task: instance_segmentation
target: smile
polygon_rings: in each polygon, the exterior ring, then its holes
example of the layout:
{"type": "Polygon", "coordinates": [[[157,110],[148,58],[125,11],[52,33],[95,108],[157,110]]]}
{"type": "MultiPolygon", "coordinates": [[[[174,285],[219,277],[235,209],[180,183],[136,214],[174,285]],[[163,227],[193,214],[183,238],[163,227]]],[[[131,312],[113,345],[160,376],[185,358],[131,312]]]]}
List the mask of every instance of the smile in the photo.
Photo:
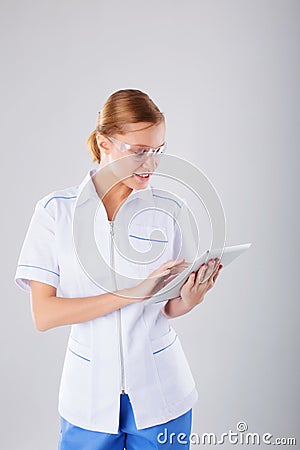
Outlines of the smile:
{"type": "Polygon", "coordinates": [[[139,174],[135,173],[133,174],[137,179],[142,180],[146,180],[150,178],[150,173],[141,173],[139,174]]]}

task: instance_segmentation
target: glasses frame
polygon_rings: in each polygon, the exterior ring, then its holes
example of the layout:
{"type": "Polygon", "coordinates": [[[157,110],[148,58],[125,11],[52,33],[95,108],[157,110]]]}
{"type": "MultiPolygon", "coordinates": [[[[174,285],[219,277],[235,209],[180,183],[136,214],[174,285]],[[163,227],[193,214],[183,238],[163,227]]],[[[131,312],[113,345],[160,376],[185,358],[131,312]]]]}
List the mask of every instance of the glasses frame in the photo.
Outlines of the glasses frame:
{"type": "Polygon", "coordinates": [[[117,139],[110,136],[106,136],[106,138],[112,142],[114,144],[118,144],[120,145],[119,150],[123,152],[128,151],[130,152],[132,149],[132,147],[137,147],[146,148],[149,150],[146,152],[144,152],[140,154],[135,153],[137,152],[132,151],[132,155],[139,157],[145,156],[149,156],[149,154],[153,154],[156,158],[156,156],[160,156],[165,153],[167,145],[166,141],[165,143],[155,148],[153,147],[141,145],[136,145],[125,143],[122,141],[117,140],[117,139]]]}

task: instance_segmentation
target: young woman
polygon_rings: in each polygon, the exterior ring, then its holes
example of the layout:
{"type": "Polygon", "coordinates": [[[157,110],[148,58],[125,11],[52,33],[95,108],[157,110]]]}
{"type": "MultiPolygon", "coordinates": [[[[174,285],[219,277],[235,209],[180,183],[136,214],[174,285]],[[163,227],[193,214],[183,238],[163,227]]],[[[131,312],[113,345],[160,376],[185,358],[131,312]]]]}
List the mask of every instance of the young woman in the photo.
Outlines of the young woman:
{"type": "Polygon", "coordinates": [[[96,127],[87,140],[93,159],[100,166],[89,171],[81,184],[48,194],[37,202],[21,251],[15,277],[16,284],[30,293],[35,327],[41,331],[64,325],[72,325],[67,347],[59,393],[59,409],[61,424],[59,450],[114,450],[190,448],[188,439],[191,430],[192,408],[198,397],[195,383],[179,339],[168,319],[187,313],[202,301],[206,293],[214,285],[221,266],[219,259],[211,260],[190,276],[182,288],[180,297],[152,304],[145,302],[188,265],[193,256],[195,245],[189,232],[189,218],[186,204],[168,193],[164,195],[148,183],[165,149],[165,117],[145,92],[129,89],[115,92],[107,100],[98,116],[96,127]],[[98,251],[103,253],[101,263],[93,264],[91,237],[96,241],[98,251]],[[145,263],[149,246],[159,256],[145,263]],[[94,221],[89,222],[91,210],[95,212],[94,221]],[[134,258],[129,257],[129,248],[134,248],[134,258]],[[92,259],[91,270],[86,267],[92,259]],[[89,228],[88,223],[93,223],[94,229],[89,228]],[[95,277],[89,273],[95,269],[95,277]]]}

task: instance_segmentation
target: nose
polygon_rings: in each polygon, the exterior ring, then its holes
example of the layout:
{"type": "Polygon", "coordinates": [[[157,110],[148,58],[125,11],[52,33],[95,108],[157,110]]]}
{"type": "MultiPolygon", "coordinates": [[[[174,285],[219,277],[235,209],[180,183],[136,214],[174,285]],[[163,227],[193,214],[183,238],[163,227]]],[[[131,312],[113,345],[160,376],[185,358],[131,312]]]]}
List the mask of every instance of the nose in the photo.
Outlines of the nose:
{"type": "Polygon", "coordinates": [[[142,167],[143,170],[151,172],[154,172],[158,164],[158,162],[154,155],[155,154],[151,152],[149,156],[148,154],[147,156],[141,167],[142,167]]]}

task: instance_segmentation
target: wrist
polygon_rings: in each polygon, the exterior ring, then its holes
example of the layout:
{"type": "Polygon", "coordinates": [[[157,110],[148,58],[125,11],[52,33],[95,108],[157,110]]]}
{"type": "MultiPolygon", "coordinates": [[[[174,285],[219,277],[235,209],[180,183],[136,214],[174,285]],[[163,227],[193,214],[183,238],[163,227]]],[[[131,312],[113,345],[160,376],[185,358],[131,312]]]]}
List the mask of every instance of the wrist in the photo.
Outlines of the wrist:
{"type": "Polygon", "coordinates": [[[133,293],[132,293],[130,288],[126,288],[124,289],[118,290],[112,293],[114,296],[114,301],[118,304],[119,308],[121,308],[130,304],[134,302],[135,301],[133,297],[134,297],[133,293]]]}
{"type": "Polygon", "coordinates": [[[180,295],[179,297],[173,298],[168,300],[168,301],[164,306],[163,311],[167,318],[174,318],[183,315],[187,313],[192,309],[190,305],[184,301],[182,297],[180,295]]]}
{"type": "Polygon", "coordinates": [[[182,299],[185,309],[186,307],[187,312],[191,311],[194,307],[200,304],[203,300],[204,296],[203,296],[199,299],[193,300],[186,297],[182,297],[182,299]]]}
{"type": "Polygon", "coordinates": [[[119,291],[122,296],[126,297],[127,303],[129,304],[143,301],[147,298],[150,298],[143,295],[139,285],[140,285],[140,283],[130,288],[123,289],[122,291],[119,291]]]}
{"type": "Polygon", "coordinates": [[[190,302],[185,298],[181,297],[181,299],[182,305],[186,313],[187,313],[193,309],[195,305],[192,305],[191,302],[190,302]]]}

